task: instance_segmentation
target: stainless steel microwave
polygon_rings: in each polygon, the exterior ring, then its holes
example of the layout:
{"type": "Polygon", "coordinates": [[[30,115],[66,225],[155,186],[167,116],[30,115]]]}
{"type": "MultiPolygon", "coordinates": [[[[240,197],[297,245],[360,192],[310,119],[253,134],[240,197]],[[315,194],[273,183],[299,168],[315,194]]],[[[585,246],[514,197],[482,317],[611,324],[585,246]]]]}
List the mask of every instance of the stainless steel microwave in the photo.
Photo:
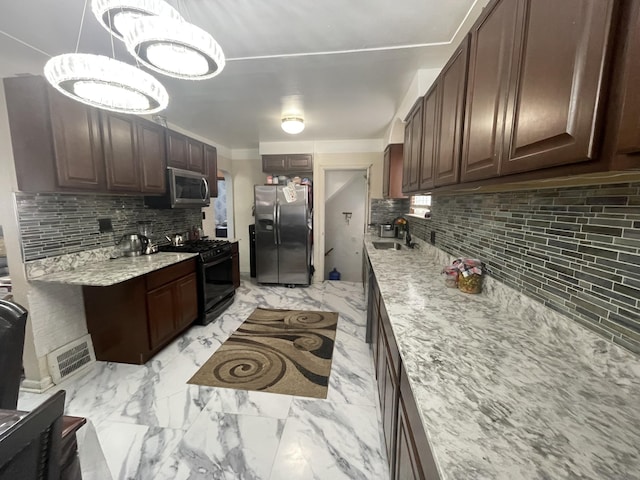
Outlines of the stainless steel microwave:
{"type": "Polygon", "coordinates": [[[153,208],[194,208],[208,206],[210,203],[210,190],[208,178],[200,173],[169,167],[168,166],[166,176],[167,182],[165,195],[156,197],[145,196],[145,204],[153,208]]]}

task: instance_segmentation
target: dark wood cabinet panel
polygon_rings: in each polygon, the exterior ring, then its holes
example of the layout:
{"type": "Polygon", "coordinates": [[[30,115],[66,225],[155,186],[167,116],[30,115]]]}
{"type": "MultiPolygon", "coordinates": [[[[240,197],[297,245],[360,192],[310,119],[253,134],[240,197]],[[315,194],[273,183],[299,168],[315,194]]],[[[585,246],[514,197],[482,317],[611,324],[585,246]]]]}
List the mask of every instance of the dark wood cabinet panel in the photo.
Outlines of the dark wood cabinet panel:
{"type": "Polygon", "coordinates": [[[310,154],[289,154],[287,155],[262,155],[262,170],[264,173],[281,174],[301,174],[305,173],[309,174],[313,172],[313,156],[310,154]]]}
{"type": "Polygon", "coordinates": [[[439,126],[438,89],[435,84],[424,97],[423,106],[423,121],[422,144],[422,160],[420,166],[419,188],[422,190],[433,188],[434,184],[434,167],[437,155],[437,142],[439,126]]]}
{"type": "Polygon", "coordinates": [[[205,161],[204,150],[204,144],[194,139],[188,138],[187,141],[188,156],[187,165],[187,169],[193,171],[202,173],[206,175],[208,174],[208,166],[205,161]]]}
{"type": "Polygon", "coordinates": [[[405,194],[418,192],[420,184],[420,173],[422,150],[423,116],[423,98],[421,97],[415,104],[407,118],[407,123],[405,127],[404,159],[403,166],[403,193],[405,194]]]}
{"type": "Polygon", "coordinates": [[[500,174],[507,174],[534,170],[553,166],[593,160],[597,152],[597,125],[598,107],[603,104],[602,91],[606,55],[610,45],[609,39],[614,0],[565,0],[559,3],[553,0],[531,0],[527,2],[526,20],[521,39],[517,39],[519,54],[513,64],[512,85],[507,113],[504,151],[500,174]]]}
{"type": "Polygon", "coordinates": [[[398,404],[397,433],[395,459],[395,468],[392,478],[406,480],[425,480],[425,477],[420,467],[415,445],[413,441],[412,435],[403,400],[404,399],[400,398],[398,404]]]}
{"type": "Polygon", "coordinates": [[[217,177],[218,172],[217,161],[217,150],[215,147],[204,144],[204,152],[205,162],[208,166],[208,174],[210,190],[210,197],[214,198],[218,196],[217,177]]]}
{"type": "MultiPolygon", "coordinates": [[[[624,46],[620,56],[619,80],[620,88],[614,93],[618,95],[616,103],[621,107],[620,119],[616,149],[617,154],[635,154],[640,153],[640,88],[637,88],[640,84],[640,54],[640,2],[635,1],[628,4],[631,11],[622,13],[629,20],[621,34],[621,42],[624,46]]],[[[640,167],[640,158],[636,157],[630,166],[640,167]]]]}
{"type": "Polygon", "coordinates": [[[471,30],[468,77],[465,110],[465,129],[461,170],[461,180],[465,182],[498,176],[500,166],[506,106],[508,98],[516,32],[522,28],[523,8],[523,0],[497,2],[491,5],[471,30]]]}
{"type": "Polygon", "coordinates": [[[106,180],[102,139],[98,110],[70,99],[50,87],[43,77],[35,76],[4,78],[4,83],[14,159],[19,190],[27,192],[106,192],[106,180]]]}
{"type": "Polygon", "coordinates": [[[231,246],[231,250],[232,256],[231,258],[232,262],[232,283],[236,289],[240,287],[240,278],[239,255],[239,251],[238,242],[233,242],[231,246]]]}
{"type": "Polygon", "coordinates": [[[176,314],[175,318],[176,322],[175,328],[179,329],[193,322],[198,317],[197,280],[196,273],[191,273],[175,282],[176,297],[177,303],[176,314]]]}
{"type": "Polygon", "coordinates": [[[191,259],[109,287],[83,287],[83,291],[88,330],[92,337],[97,360],[140,364],[144,363],[184,330],[197,318],[198,310],[196,264],[195,259],[191,259]]]}
{"type": "Polygon", "coordinates": [[[383,159],[383,198],[404,198],[402,191],[403,150],[403,144],[390,144],[385,149],[383,159]]]}
{"type": "Polygon", "coordinates": [[[171,167],[184,169],[188,169],[188,150],[187,137],[179,133],[168,130],[166,134],[167,152],[167,165],[171,167]]]}
{"type": "Polygon", "coordinates": [[[175,331],[176,301],[173,284],[169,284],[147,293],[147,310],[149,330],[149,336],[150,344],[152,349],[157,347],[175,331]]]}
{"type": "MultiPolygon", "coordinates": [[[[434,154],[433,181],[434,186],[440,186],[458,183],[460,179],[460,168],[464,119],[464,111],[467,76],[468,54],[468,37],[457,50],[444,68],[438,79],[438,103],[439,117],[437,133],[437,149],[434,154]]],[[[427,155],[423,151],[423,161],[427,160],[427,155]]],[[[425,111],[425,131],[427,119],[425,111]]]]}
{"type": "Polygon", "coordinates": [[[166,189],[166,146],[164,129],[159,125],[139,119],[137,122],[137,150],[141,181],[140,180],[142,193],[164,193],[166,189]]]}
{"type": "Polygon", "coordinates": [[[104,156],[107,179],[107,187],[109,191],[115,191],[136,192],[140,191],[140,180],[138,168],[138,162],[136,120],[133,116],[122,116],[105,112],[100,112],[104,147],[104,156]]]}

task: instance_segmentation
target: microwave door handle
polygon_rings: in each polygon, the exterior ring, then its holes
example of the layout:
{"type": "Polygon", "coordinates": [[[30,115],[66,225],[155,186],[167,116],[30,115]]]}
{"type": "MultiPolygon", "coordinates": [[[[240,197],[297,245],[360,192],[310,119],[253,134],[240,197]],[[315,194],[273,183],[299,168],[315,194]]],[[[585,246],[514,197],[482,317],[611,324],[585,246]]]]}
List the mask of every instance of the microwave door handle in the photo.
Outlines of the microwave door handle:
{"type": "MultiPolygon", "coordinates": [[[[206,178],[204,177],[201,178],[202,182],[202,186],[204,187],[204,193],[203,200],[207,200],[209,197],[210,193],[210,189],[209,184],[206,178]]],[[[202,193],[202,188],[201,191],[202,193]]]]}

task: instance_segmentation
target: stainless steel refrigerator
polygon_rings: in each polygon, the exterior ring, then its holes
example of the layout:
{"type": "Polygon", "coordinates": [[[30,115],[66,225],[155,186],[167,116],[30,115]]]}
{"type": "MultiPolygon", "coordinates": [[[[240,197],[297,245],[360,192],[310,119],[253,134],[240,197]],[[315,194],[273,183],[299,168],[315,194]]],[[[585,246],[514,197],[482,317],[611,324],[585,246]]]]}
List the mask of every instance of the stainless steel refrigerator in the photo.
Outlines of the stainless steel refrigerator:
{"type": "Polygon", "coordinates": [[[311,273],[311,209],[308,186],[298,185],[290,191],[286,185],[255,186],[255,234],[256,278],[259,283],[293,285],[309,285],[311,273]]]}

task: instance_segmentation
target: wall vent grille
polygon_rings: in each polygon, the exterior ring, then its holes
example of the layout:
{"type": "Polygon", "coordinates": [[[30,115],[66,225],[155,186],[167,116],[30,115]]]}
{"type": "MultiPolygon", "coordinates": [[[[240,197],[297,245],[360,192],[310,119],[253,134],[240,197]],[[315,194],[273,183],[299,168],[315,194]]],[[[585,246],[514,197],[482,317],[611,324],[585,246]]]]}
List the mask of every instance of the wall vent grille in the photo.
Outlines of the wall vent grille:
{"type": "Polygon", "coordinates": [[[53,382],[57,384],[71,375],[86,369],[91,363],[95,362],[95,355],[90,335],[85,336],[54,351],[47,355],[47,360],[50,372],[53,382]]]}

